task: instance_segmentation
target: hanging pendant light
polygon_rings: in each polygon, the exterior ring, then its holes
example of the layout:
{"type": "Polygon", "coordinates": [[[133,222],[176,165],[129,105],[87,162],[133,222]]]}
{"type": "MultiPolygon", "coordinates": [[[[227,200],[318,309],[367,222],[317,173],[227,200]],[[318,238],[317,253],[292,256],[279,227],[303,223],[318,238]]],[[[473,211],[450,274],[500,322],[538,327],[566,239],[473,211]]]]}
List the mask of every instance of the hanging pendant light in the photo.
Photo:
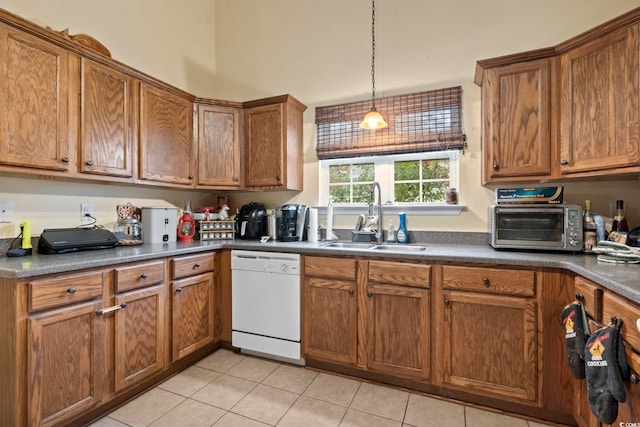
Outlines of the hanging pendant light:
{"type": "Polygon", "coordinates": [[[372,55],[371,68],[372,90],[372,107],[369,113],[366,114],[359,126],[360,128],[374,130],[384,128],[388,126],[383,117],[376,109],[375,102],[375,0],[372,0],[372,23],[371,27],[372,39],[372,55]]]}

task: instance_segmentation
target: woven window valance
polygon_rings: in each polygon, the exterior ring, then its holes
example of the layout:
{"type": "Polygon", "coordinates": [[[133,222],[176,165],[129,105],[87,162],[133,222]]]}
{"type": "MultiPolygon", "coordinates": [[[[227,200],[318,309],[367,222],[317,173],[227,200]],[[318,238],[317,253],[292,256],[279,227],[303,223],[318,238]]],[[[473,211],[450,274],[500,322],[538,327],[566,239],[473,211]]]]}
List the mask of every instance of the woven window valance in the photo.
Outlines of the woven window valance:
{"type": "Polygon", "coordinates": [[[462,106],[462,87],[455,87],[376,99],[376,107],[388,123],[388,127],[374,131],[362,129],[358,126],[365,114],[370,111],[372,105],[370,100],[316,108],[317,142],[317,155],[319,159],[354,157],[363,156],[463,149],[466,137],[463,131],[462,106]]]}

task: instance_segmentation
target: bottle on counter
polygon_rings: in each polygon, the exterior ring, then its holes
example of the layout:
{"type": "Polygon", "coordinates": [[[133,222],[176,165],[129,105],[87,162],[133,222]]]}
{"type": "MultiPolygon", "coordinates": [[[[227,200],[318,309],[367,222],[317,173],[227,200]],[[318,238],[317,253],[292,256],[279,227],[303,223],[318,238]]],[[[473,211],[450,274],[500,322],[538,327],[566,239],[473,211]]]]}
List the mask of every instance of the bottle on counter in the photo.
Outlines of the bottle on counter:
{"type": "Polygon", "coordinates": [[[402,211],[399,215],[399,219],[400,221],[398,229],[396,233],[396,239],[397,243],[405,244],[409,242],[409,236],[406,224],[406,213],[402,211]]]}
{"type": "Polygon", "coordinates": [[[611,231],[609,235],[609,240],[614,241],[620,243],[626,243],[626,238],[629,231],[629,227],[627,221],[625,217],[624,206],[624,200],[616,200],[616,212],[612,223],[612,227],[611,231]]]}
{"type": "Polygon", "coordinates": [[[396,232],[394,228],[393,221],[391,221],[390,220],[389,225],[387,232],[387,243],[395,243],[396,241],[396,232]]]}
{"type": "Polygon", "coordinates": [[[591,210],[591,201],[586,199],[584,203],[583,226],[583,252],[590,253],[592,252],[592,248],[597,245],[597,228],[594,216],[591,210]]]}

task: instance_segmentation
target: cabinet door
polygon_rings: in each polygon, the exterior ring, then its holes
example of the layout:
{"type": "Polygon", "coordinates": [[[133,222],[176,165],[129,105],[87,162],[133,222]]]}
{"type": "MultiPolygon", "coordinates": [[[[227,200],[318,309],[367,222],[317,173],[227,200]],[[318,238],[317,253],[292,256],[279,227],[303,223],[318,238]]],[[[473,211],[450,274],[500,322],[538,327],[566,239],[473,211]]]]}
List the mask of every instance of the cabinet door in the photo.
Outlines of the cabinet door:
{"type": "Polygon", "coordinates": [[[208,273],[172,282],[172,360],[176,361],[214,341],[214,302],[213,273],[208,273]]]}
{"type": "Polygon", "coordinates": [[[81,144],[79,164],[81,172],[91,174],[129,177],[133,177],[133,154],[137,149],[137,81],[131,77],[83,58],[82,63],[81,117],[81,144]]]}
{"type": "Polygon", "coordinates": [[[197,184],[201,186],[226,187],[240,187],[240,110],[232,107],[199,105],[198,110],[198,161],[197,184]]]}
{"type": "Polygon", "coordinates": [[[116,294],[115,303],[123,308],[115,312],[115,390],[118,392],[151,376],[163,370],[166,365],[165,312],[165,285],[161,284],[156,286],[119,294],[116,294]]]}
{"type": "Polygon", "coordinates": [[[284,104],[279,103],[271,105],[267,105],[249,108],[245,110],[245,187],[279,187],[283,185],[284,161],[284,149],[283,145],[286,138],[283,121],[284,104]]]}
{"type": "Polygon", "coordinates": [[[548,177],[551,173],[551,124],[550,59],[527,62],[488,69],[482,88],[484,119],[484,182],[500,181],[500,178],[539,177],[548,177]]]}
{"type": "Polygon", "coordinates": [[[68,54],[64,49],[19,31],[0,25],[0,103],[0,164],[58,171],[68,171],[71,164],[67,128],[68,108],[68,54]]]}
{"type": "Polygon", "coordinates": [[[442,335],[439,342],[442,347],[439,352],[443,364],[441,381],[445,385],[484,395],[493,395],[502,399],[523,402],[536,402],[538,398],[538,379],[536,304],[533,299],[518,298],[467,292],[448,291],[442,293],[442,300],[435,303],[444,305],[436,331],[442,335]]]}
{"type": "Polygon", "coordinates": [[[140,128],[140,179],[184,186],[191,186],[194,182],[193,171],[194,167],[193,148],[193,104],[188,100],[156,87],[141,83],[140,128]]]}
{"type": "Polygon", "coordinates": [[[398,376],[409,377],[425,380],[429,378],[430,372],[430,291],[425,289],[370,283],[361,295],[360,325],[362,330],[358,354],[358,364],[369,369],[398,376]]]}
{"type": "Polygon", "coordinates": [[[620,30],[569,52],[561,57],[561,108],[560,112],[561,136],[561,171],[566,174],[602,170],[635,165],[640,161],[638,134],[639,121],[638,117],[639,87],[638,74],[639,60],[638,37],[638,25],[620,30]]]}
{"type": "Polygon", "coordinates": [[[356,327],[357,315],[357,302],[355,294],[356,281],[350,281],[310,277],[304,279],[303,298],[303,334],[302,342],[303,352],[305,356],[315,359],[355,366],[356,362],[357,341],[357,331],[356,327]]]}
{"type": "Polygon", "coordinates": [[[88,303],[82,303],[29,316],[28,323],[28,424],[34,426],[62,425],[65,421],[78,416],[101,402],[104,394],[104,380],[106,343],[104,318],[97,315],[95,311],[102,307],[101,300],[88,303]]]}

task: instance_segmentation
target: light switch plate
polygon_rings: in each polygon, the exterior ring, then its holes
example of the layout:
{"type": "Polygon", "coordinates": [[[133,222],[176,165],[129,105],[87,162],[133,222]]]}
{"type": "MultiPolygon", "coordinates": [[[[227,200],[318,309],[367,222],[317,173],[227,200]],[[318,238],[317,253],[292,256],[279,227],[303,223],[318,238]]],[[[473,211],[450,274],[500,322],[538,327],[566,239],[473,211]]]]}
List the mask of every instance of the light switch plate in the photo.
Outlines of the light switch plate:
{"type": "Polygon", "coordinates": [[[12,221],[12,215],[13,207],[11,202],[4,201],[0,201],[0,223],[7,223],[12,221]]]}

